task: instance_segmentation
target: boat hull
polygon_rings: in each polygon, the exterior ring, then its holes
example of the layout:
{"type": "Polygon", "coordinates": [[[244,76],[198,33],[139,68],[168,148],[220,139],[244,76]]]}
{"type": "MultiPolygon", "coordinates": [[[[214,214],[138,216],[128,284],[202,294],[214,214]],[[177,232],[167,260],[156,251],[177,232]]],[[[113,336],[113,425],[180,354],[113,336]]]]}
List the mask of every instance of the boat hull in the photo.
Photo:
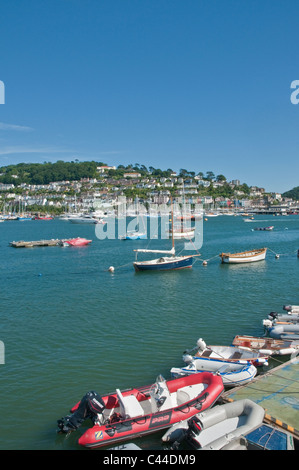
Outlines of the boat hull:
{"type": "Polygon", "coordinates": [[[183,269],[188,268],[192,268],[193,260],[193,256],[187,256],[185,257],[161,258],[149,261],[139,262],[134,262],[133,265],[136,271],[163,271],[183,269]]]}
{"type": "MultiPolygon", "coordinates": [[[[147,413],[108,424],[96,425],[86,431],[79,439],[79,444],[85,447],[92,448],[110,445],[123,441],[149,434],[168,428],[178,421],[192,417],[200,410],[204,410],[209,408],[218,400],[224,389],[221,377],[208,373],[195,376],[183,377],[166,382],[168,390],[170,394],[178,394],[180,389],[185,391],[190,386],[195,388],[199,385],[203,385],[200,392],[190,399],[169,408],[163,409],[163,404],[158,412],[147,413]]],[[[140,402],[148,400],[152,386],[138,388],[123,392],[123,396],[128,396],[131,392],[140,402]]],[[[107,407],[111,407],[113,409],[117,407],[117,394],[111,394],[102,398],[107,407]]]]}

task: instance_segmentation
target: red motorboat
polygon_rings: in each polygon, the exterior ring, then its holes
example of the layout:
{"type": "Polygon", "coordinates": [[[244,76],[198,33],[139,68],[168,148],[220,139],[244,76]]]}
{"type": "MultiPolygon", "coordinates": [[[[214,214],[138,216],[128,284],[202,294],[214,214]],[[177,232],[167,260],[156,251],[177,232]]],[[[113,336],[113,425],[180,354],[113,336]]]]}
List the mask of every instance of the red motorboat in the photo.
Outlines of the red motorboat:
{"type": "Polygon", "coordinates": [[[66,243],[71,246],[84,246],[89,244],[93,241],[83,238],[77,237],[77,238],[66,240],[65,239],[65,243],[66,243]]]}
{"type": "MultiPolygon", "coordinates": [[[[221,395],[224,389],[221,377],[208,372],[203,372],[166,381],[161,375],[153,385],[121,391],[117,388],[115,393],[101,397],[102,411],[96,415],[96,419],[93,419],[94,425],[85,432],[79,439],[79,444],[87,448],[101,447],[156,432],[169,427],[181,420],[185,420],[211,407],[221,395]]],[[[75,414],[82,403],[82,400],[70,411],[75,414]]],[[[69,432],[69,428],[61,432],[69,432]]]]}

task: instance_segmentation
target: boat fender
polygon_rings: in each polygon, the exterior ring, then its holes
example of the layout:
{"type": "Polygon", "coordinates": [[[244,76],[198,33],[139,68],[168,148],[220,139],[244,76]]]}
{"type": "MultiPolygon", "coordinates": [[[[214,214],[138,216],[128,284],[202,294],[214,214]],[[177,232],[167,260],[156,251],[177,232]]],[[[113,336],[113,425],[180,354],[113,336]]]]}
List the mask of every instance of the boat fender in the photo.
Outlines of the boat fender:
{"type": "Polygon", "coordinates": [[[272,327],[273,325],[272,321],[268,320],[263,320],[263,326],[268,327],[272,327]]]}
{"type": "Polygon", "coordinates": [[[273,351],[265,349],[261,349],[258,351],[262,354],[268,355],[272,355],[273,353],[273,351]]]}
{"type": "Polygon", "coordinates": [[[204,342],[202,338],[201,338],[197,340],[197,345],[200,350],[204,351],[206,348],[207,347],[205,342],[204,342]]]}

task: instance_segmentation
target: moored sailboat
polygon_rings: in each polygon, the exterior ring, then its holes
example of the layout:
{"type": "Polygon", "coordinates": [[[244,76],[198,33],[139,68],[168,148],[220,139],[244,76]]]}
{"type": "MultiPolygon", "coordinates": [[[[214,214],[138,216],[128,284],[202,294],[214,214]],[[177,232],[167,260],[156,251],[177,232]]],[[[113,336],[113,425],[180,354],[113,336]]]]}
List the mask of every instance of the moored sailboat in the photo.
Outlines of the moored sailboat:
{"type": "MultiPolygon", "coordinates": [[[[156,250],[140,249],[134,250],[136,253],[136,259],[133,265],[136,271],[163,271],[183,269],[188,268],[192,268],[193,260],[193,256],[199,256],[199,254],[195,255],[180,256],[175,254],[174,236],[173,223],[172,224],[171,234],[172,240],[172,250],[156,250]],[[170,256],[163,256],[152,260],[142,261],[137,261],[137,253],[156,253],[166,255],[170,256]]],[[[172,213],[172,221],[173,219],[173,211],[172,213]]]]}

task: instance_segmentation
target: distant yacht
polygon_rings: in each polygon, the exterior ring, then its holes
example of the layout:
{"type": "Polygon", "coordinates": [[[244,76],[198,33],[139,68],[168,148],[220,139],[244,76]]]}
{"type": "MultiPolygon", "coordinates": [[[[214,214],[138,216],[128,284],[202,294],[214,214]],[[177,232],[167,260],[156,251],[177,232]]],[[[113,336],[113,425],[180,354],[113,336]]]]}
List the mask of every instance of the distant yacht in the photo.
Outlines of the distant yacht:
{"type": "Polygon", "coordinates": [[[82,215],[78,217],[70,217],[69,220],[71,223],[76,224],[104,224],[106,223],[103,219],[94,217],[94,216],[85,214],[87,215],[82,215]]]}

